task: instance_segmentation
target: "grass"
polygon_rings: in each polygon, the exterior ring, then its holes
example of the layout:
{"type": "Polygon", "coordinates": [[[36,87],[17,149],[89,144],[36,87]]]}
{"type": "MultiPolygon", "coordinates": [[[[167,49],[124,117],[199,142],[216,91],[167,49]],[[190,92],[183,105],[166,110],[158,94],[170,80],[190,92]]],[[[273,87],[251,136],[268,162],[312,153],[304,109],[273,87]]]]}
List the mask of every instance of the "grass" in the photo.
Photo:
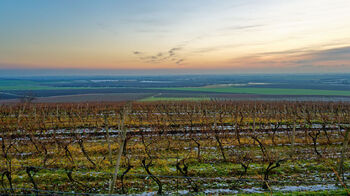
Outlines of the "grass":
{"type": "MultiPolygon", "coordinates": [[[[339,190],[334,190],[316,191],[311,191],[299,192],[287,193],[279,192],[275,192],[271,195],[277,196],[322,196],[335,195],[337,196],[344,195],[344,196],[348,195],[345,189],[337,189],[339,190]]],[[[237,194],[240,196],[244,196],[248,195],[253,196],[261,196],[270,195],[269,193],[261,193],[251,194],[243,193],[241,194],[237,194]]]]}
{"type": "Polygon", "coordinates": [[[179,88],[152,88],[155,89],[171,90],[178,91],[182,91],[203,92],[226,93],[241,94],[250,94],[271,95],[315,95],[336,96],[350,96],[350,91],[332,90],[327,90],[305,89],[294,89],[272,88],[256,88],[234,87],[212,88],[202,87],[183,87],[179,88]]]}
{"type": "MultiPolygon", "coordinates": [[[[204,183],[200,185],[201,190],[226,188],[229,188],[232,184],[231,178],[237,178],[242,168],[240,164],[234,162],[235,155],[229,155],[229,150],[226,151],[227,155],[234,159],[226,162],[216,159],[221,159],[217,149],[213,149],[217,144],[212,142],[212,137],[201,140],[201,144],[202,148],[201,153],[202,160],[200,162],[196,157],[196,152],[185,147],[190,146],[189,140],[183,140],[184,136],[171,137],[171,148],[167,150],[168,141],[163,137],[157,140],[152,137],[147,138],[145,142],[152,142],[150,150],[152,156],[159,156],[159,159],[154,159],[151,169],[154,174],[164,176],[176,176],[181,175],[176,170],[175,164],[184,157],[188,166],[189,176],[214,178],[211,180],[206,178],[204,183]],[[176,147],[180,149],[175,151],[176,147]],[[165,157],[172,157],[171,159],[165,157]]],[[[35,179],[38,184],[39,189],[46,190],[54,190],[58,189],[65,192],[73,191],[82,192],[90,191],[82,189],[67,179],[67,174],[63,168],[71,168],[76,164],[77,168],[73,173],[74,180],[85,184],[91,187],[98,187],[92,191],[105,194],[106,190],[104,184],[110,179],[110,175],[101,172],[113,173],[114,165],[109,163],[105,158],[107,151],[107,143],[103,140],[91,140],[91,142],[86,142],[85,147],[90,156],[99,166],[93,169],[91,165],[83,155],[79,145],[75,143],[69,144],[69,149],[73,156],[75,164],[72,165],[66,158],[63,151],[55,146],[55,143],[48,143],[46,147],[50,150],[50,154],[49,163],[53,163],[52,168],[60,168],[57,170],[41,169],[35,175],[35,179]],[[87,174],[83,172],[92,172],[87,174]]],[[[305,180],[305,182],[315,179],[307,177],[320,173],[328,174],[333,173],[326,163],[336,164],[336,160],[327,159],[323,160],[323,164],[319,164],[319,160],[307,159],[297,159],[297,161],[291,160],[282,163],[280,167],[274,169],[270,176],[270,180],[305,180]],[[307,176],[303,175],[310,171],[307,176]]],[[[23,157],[23,156],[12,156],[12,166],[13,182],[17,187],[26,188],[32,188],[32,185],[21,163],[25,165],[42,167],[43,154],[34,154],[23,157]]],[[[134,166],[129,174],[146,174],[140,163],[140,158],[144,156],[143,151],[144,147],[140,141],[140,136],[135,136],[130,138],[127,147],[131,163],[134,166]]],[[[157,185],[150,179],[141,178],[130,175],[126,177],[128,193],[139,193],[157,190],[157,185]]],[[[258,158],[251,161],[248,172],[244,177],[244,179],[258,180],[257,175],[262,175],[262,168],[267,168],[267,163],[261,163],[258,158]]],[[[285,193],[274,191],[272,195],[345,195],[346,191],[336,190],[335,191],[301,192],[285,193]]],[[[255,146],[238,146],[234,139],[230,138],[222,141],[226,144],[232,144],[237,146],[243,152],[249,152],[252,158],[257,155],[261,155],[260,149],[255,146]]],[[[35,152],[35,145],[28,143],[19,143],[16,149],[20,152],[35,152]]],[[[267,150],[276,152],[276,155],[287,152],[290,147],[286,145],[280,145],[276,146],[267,146],[267,150]]],[[[163,178],[164,185],[164,189],[175,192],[177,188],[174,184],[167,185],[168,178],[163,178]]],[[[180,190],[190,190],[188,182],[184,179],[179,179],[180,190]]],[[[243,188],[256,187],[261,186],[261,181],[251,181],[254,183],[240,186],[243,188]]],[[[118,142],[113,142],[111,146],[112,151],[116,152],[119,148],[118,142]]],[[[126,156],[122,160],[120,174],[125,170],[126,156]]],[[[5,159],[0,159],[0,169],[4,170],[5,165],[5,159]]],[[[326,147],[331,152],[336,152],[337,145],[326,147]]],[[[263,194],[238,194],[241,195],[268,195],[269,191],[263,194]]],[[[299,150],[309,149],[309,146],[298,147],[299,150]]],[[[267,134],[264,141],[267,145],[267,134]]],[[[347,159],[345,166],[350,165],[347,159]]],[[[336,139],[332,142],[336,143],[340,139],[336,139]]],[[[348,171],[349,167],[344,167],[345,171],[348,171]]],[[[116,155],[114,152],[113,156],[115,161],[116,155]]],[[[286,144],[281,140],[281,144],[286,144]]],[[[281,182],[280,186],[285,186],[281,182]]]]}
{"type": "MultiPolygon", "coordinates": [[[[155,104],[139,104],[126,116],[125,120],[120,121],[120,104],[113,106],[106,104],[108,111],[116,110],[108,116],[104,116],[107,108],[99,104],[92,105],[88,104],[72,106],[48,105],[30,105],[19,116],[16,108],[23,108],[16,106],[4,106],[0,108],[3,112],[2,119],[4,129],[2,139],[4,147],[8,150],[10,156],[0,159],[0,171],[11,171],[13,187],[30,189],[34,187],[26,170],[26,166],[32,166],[39,167],[37,172],[31,172],[39,190],[58,190],[66,192],[107,193],[108,183],[114,170],[117,151],[123,147],[120,143],[116,133],[112,132],[110,146],[104,136],[105,132],[101,132],[108,121],[108,127],[116,129],[118,123],[123,122],[125,127],[132,130],[133,134],[129,134],[121,161],[119,175],[124,172],[129,161],[133,167],[125,178],[125,186],[129,194],[141,194],[157,190],[157,184],[147,174],[141,164],[141,160],[152,161],[150,169],[153,174],[164,177],[159,177],[164,186],[164,190],[175,194],[177,190],[187,190],[192,191],[191,182],[176,169],[176,165],[186,166],[187,176],[193,177],[193,182],[198,184],[200,191],[239,188],[243,192],[251,188],[258,188],[262,186],[262,178],[265,170],[271,161],[263,157],[263,153],[274,161],[278,159],[284,160],[281,165],[271,171],[270,177],[273,195],[347,195],[344,190],[310,192],[299,192],[291,188],[283,190],[296,191],[292,193],[282,193],[280,188],[292,185],[296,186],[321,185],[334,185],[336,178],[332,168],[336,168],[338,161],[337,156],[341,149],[341,143],[343,139],[340,132],[336,131],[328,132],[327,136],[322,131],[319,136],[317,148],[323,151],[324,158],[320,158],[313,152],[311,138],[302,131],[297,132],[294,149],[295,153],[291,154],[289,129],[285,128],[282,133],[277,135],[276,144],[272,142],[271,134],[268,130],[252,132],[250,128],[252,124],[252,114],[247,106],[245,117],[242,121],[240,144],[234,134],[234,130],[228,130],[220,134],[211,128],[219,116],[210,114],[202,120],[206,104],[201,104],[201,112],[188,103],[182,105],[169,103],[160,106],[155,104]],[[223,161],[218,144],[214,138],[219,135],[225,150],[227,161],[223,161]],[[252,134],[257,134],[265,146],[265,154],[251,138],[252,134]],[[79,143],[83,141],[87,154],[98,166],[93,168],[79,143]],[[211,133],[190,131],[189,127],[201,127],[197,130],[211,130],[211,133]],[[242,173],[243,169],[241,165],[242,161],[250,164],[247,173],[242,173]],[[194,141],[199,141],[201,155],[199,160],[197,156],[198,149],[194,141]],[[108,162],[109,145],[112,152],[113,163],[108,162]],[[181,132],[172,135],[167,131],[180,130],[181,132]],[[72,181],[66,170],[72,170],[72,181]],[[145,135],[142,129],[153,131],[145,135]],[[17,132],[19,122],[23,131],[17,132]],[[45,130],[58,130],[55,134],[45,130]],[[235,182],[242,175],[242,182],[235,182]],[[73,116],[67,112],[77,112],[73,116]],[[328,145],[328,135],[330,140],[328,145]],[[93,132],[90,136],[89,131],[93,132]]],[[[257,124],[264,122],[262,126],[270,125],[277,116],[270,116],[270,110],[266,109],[261,112],[255,122],[257,124]]],[[[234,125],[238,119],[230,115],[225,115],[215,126],[220,127],[234,125]]],[[[329,110],[320,110],[313,108],[319,114],[312,117],[312,121],[319,120],[318,115],[329,114],[329,110]]],[[[2,179],[4,186],[0,188],[0,196],[4,187],[10,187],[5,175],[2,179]]],[[[350,161],[346,155],[344,171],[349,172],[350,161]]],[[[119,177],[115,192],[121,194],[121,182],[119,177]]],[[[235,109],[234,105],[227,105],[223,111],[230,111],[235,109]]],[[[25,192],[15,191],[16,194],[35,194],[30,191],[25,192]]],[[[291,117],[284,117],[284,121],[291,123],[291,117]]],[[[266,193],[253,195],[269,195],[268,189],[266,193]]],[[[302,188],[301,190],[318,190],[302,188]]],[[[162,97],[157,94],[152,97],[162,97]]],[[[209,104],[208,108],[214,107],[209,104]]],[[[270,105],[275,106],[276,102],[270,105]]]]}

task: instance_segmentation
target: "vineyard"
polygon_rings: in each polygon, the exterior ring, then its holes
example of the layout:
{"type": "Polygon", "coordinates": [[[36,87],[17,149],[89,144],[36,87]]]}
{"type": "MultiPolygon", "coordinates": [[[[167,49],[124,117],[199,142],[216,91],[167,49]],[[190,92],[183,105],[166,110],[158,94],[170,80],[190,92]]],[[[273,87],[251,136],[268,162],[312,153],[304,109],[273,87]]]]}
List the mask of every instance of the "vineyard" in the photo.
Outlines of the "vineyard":
{"type": "Polygon", "coordinates": [[[100,194],[227,194],[299,192],[325,191],[336,194],[347,195],[350,181],[350,154],[348,145],[350,128],[350,103],[326,102],[210,101],[197,101],[131,102],[106,103],[54,104],[29,103],[0,105],[0,176],[0,194],[53,194],[74,195],[95,193],[100,194]]]}

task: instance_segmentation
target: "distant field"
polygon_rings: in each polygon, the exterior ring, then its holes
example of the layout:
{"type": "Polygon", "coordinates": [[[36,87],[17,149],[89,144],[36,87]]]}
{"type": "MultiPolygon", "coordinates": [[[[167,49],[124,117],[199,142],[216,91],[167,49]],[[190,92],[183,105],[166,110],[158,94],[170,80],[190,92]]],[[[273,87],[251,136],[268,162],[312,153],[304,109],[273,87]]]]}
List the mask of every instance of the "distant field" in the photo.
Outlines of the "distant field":
{"type": "Polygon", "coordinates": [[[233,87],[216,88],[200,87],[196,87],[190,88],[192,87],[186,88],[156,88],[160,90],[162,89],[165,90],[183,91],[202,92],[223,93],[245,94],[250,94],[271,95],[314,95],[335,96],[350,96],[350,91],[332,90],[327,90],[305,89],[294,89],[272,88],[255,88],[233,87]]]}
{"type": "Polygon", "coordinates": [[[149,97],[138,100],[139,101],[169,101],[201,101],[210,100],[210,98],[208,97],[157,97],[151,96],[153,97],[149,97]]]}
{"type": "MultiPolygon", "coordinates": [[[[38,82],[27,80],[0,80],[0,90],[9,90],[13,91],[14,90],[67,90],[74,89],[78,90],[83,89],[97,89],[114,88],[112,87],[66,87],[62,87],[46,85],[40,82],[38,82]]],[[[52,82],[53,84],[55,83],[53,82],[52,82]]]]}
{"type": "Polygon", "coordinates": [[[44,97],[38,98],[34,101],[36,102],[45,103],[70,103],[89,102],[110,102],[123,101],[138,100],[147,97],[148,97],[152,94],[146,93],[107,93],[105,94],[86,94],[70,95],[62,96],[44,97]]]}
{"type": "Polygon", "coordinates": [[[0,100],[18,99],[27,96],[32,96],[43,102],[108,101],[125,100],[160,101],[202,100],[215,99],[246,100],[250,99],[269,100],[292,100],[350,101],[350,74],[346,75],[337,74],[337,75],[245,75],[198,76],[198,75],[181,76],[105,76],[101,77],[93,76],[76,76],[72,77],[62,76],[51,77],[45,76],[41,77],[7,78],[0,78],[0,100]]]}
{"type": "Polygon", "coordinates": [[[23,84],[25,85],[11,86],[0,86],[0,90],[60,90],[77,89],[100,89],[98,88],[80,87],[55,87],[45,86],[37,85],[39,86],[33,85],[29,85],[23,84]]]}

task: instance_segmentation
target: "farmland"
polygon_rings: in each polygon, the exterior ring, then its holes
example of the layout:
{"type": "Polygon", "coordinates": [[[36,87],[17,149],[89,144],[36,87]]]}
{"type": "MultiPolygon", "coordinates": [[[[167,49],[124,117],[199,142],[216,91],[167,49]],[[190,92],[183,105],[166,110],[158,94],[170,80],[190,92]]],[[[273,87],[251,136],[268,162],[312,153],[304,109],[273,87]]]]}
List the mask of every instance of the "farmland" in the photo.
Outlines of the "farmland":
{"type": "Polygon", "coordinates": [[[36,76],[26,77],[6,77],[0,78],[0,102],[10,102],[19,101],[21,98],[30,96],[36,98],[38,102],[53,102],[54,97],[59,97],[58,102],[83,102],[114,101],[110,98],[115,96],[115,101],[140,100],[156,101],[161,100],[189,100],[189,98],[198,100],[202,99],[247,100],[279,100],[322,101],[350,101],[350,78],[349,74],[321,75],[277,75],[223,75],[219,76],[215,75],[180,75],[158,76],[65,76],[43,77],[36,76]],[[95,95],[99,95],[98,99],[91,99],[95,95]]]}
{"type": "Polygon", "coordinates": [[[185,91],[204,92],[225,93],[246,94],[250,94],[271,95],[314,95],[335,96],[350,96],[350,91],[328,90],[305,89],[294,89],[272,88],[253,88],[231,87],[220,88],[212,87],[198,87],[196,88],[159,88],[164,90],[185,91]]]}
{"type": "Polygon", "coordinates": [[[149,97],[142,99],[138,100],[142,102],[145,101],[201,101],[208,100],[211,98],[201,97],[162,97],[153,96],[149,97]]]}
{"type": "Polygon", "coordinates": [[[0,196],[30,195],[77,196],[112,196],[121,195],[144,196],[182,195],[189,196],[236,195],[241,196],[350,195],[350,0],[325,1],[309,0],[277,1],[213,0],[143,0],[133,1],[111,0],[87,1],[81,0],[49,1],[45,0],[27,1],[0,1],[0,196]]]}
{"type": "Polygon", "coordinates": [[[350,104],[342,102],[302,102],[280,101],[241,101],[177,100],[170,100],[163,102],[66,103],[27,103],[2,105],[0,111],[0,134],[1,150],[0,169],[2,173],[0,192],[4,194],[85,194],[89,193],[144,194],[255,194],[293,194],[298,193],[347,195],[350,173],[349,135],[350,125],[350,104]]]}

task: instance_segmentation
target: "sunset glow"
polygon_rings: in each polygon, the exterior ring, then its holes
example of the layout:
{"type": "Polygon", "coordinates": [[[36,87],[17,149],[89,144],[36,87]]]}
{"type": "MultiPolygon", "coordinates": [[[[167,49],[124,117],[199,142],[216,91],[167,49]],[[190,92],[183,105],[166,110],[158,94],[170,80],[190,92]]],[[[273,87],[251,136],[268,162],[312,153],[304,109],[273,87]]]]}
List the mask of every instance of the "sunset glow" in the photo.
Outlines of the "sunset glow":
{"type": "Polygon", "coordinates": [[[47,1],[43,0],[29,1],[12,0],[0,2],[0,69],[34,68],[47,69],[187,69],[229,70],[245,72],[264,71],[268,70],[282,72],[307,72],[350,71],[350,0],[297,0],[287,1],[269,0],[265,1],[251,0],[230,1],[226,0],[185,0],[173,1],[161,0],[139,1],[135,0],[121,1],[97,0],[89,2],[79,0],[47,1]]]}

